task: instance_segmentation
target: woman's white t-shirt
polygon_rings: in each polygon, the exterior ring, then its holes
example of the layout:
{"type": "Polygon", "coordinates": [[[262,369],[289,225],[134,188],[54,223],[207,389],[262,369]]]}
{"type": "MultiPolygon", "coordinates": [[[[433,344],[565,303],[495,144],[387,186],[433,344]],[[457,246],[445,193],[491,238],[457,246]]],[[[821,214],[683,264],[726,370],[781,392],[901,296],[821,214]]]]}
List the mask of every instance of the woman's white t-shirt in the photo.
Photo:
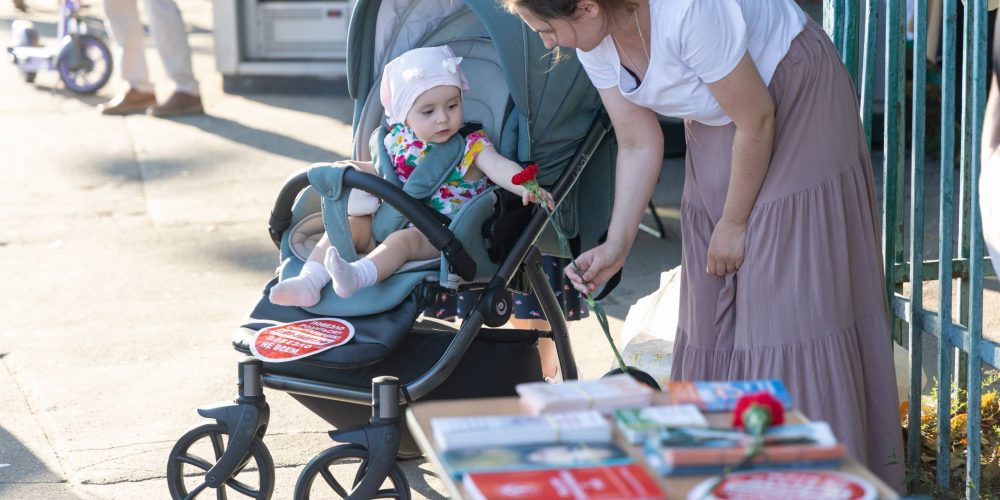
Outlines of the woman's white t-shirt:
{"type": "Polygon", "coordinates": [[[577,49],[578,58],[598,90],[617,86],[627,100],[663,115],[694,120],[714,127],[731,122],[706,85],[729,75],[748,50],[766,86],[794,38],[802,31],[807,20],[806,15],[792,0],[650,0],[651,33],[644,34],[651,43],[649,68],[640,85],[622,66],[610,35],[589,53],[577,49]]]}

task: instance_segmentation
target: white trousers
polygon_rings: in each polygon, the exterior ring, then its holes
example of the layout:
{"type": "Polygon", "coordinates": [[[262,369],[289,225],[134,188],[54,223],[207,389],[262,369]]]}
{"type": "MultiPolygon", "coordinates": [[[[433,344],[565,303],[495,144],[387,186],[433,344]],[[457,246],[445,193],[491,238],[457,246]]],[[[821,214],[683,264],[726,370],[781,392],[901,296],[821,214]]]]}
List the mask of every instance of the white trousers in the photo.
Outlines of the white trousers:
{"type": "MultiPolygon", "coordinates": [[[[198,83],[193,74],[190,48],[180,10],[174,0],[143,0],[145,10],[150,26],[150,31],[167,74],[174,83],[176,91],[199,95],[198,83]]],[[[105,22],[114,45],[121,76],[133,89],[144,92],[154,92],[154,86],[149,77],[143,42],[144,29],[139,16],[137,0],[104,0],[105,22]]]]}

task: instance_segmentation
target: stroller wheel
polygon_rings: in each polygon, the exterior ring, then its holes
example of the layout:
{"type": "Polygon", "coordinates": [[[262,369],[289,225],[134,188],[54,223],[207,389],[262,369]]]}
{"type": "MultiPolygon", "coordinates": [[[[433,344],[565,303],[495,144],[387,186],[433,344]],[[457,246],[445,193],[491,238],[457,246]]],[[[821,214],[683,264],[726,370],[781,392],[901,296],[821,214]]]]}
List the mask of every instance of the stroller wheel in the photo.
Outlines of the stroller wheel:
{"type": "MultiPolygon", "coordinates": [[[[228,430],[224,424],[214,423],[196,427],[184,434],[176,443],[170,453],[167,468],[167,479],[171,498],[175,500],[193,498],[208,490],[205,497],[227,498],[226,491],[211,491],[204,477],[223,454],[228,442],[228,430]]],[[[254,439],[247,456],[221,489],[255,499],[269,499],[273,491],[274,483],[274,467],[272,457],[262,440],[254,439]]]]}
{"type": "MultiPolygon", "coordinates": [[[[357,445],[340,445],[325,450],[312,459],[304,468],[297,481],[294,496],[294,500],[309,500],[314,493],[314,484],[316,477],[321,475],[327,487],[315,485],[316,497],[329,498],[331,489],[334,498],[346,499],[364,477],[368,470],[369,450],[357,445]],[[331,469],[334,466],[341,466],[336,475],[331,469]],[[337,476],[348,479],[342,482],[337,476]]],[[[388,486],[384,483],[372,498],[391,498],[403,500],[410,500],[409,485],[401,469],[396,464],[390,471],[387,478],[388,486]]]]}

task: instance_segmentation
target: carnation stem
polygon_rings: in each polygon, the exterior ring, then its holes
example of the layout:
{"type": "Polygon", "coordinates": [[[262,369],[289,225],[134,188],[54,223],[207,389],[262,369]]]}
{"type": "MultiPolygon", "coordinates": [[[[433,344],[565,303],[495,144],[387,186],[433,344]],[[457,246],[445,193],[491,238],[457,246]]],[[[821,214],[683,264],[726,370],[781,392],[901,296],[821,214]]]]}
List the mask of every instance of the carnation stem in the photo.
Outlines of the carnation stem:
{"type": "MultiPolygon", "coordinates": [[[[596,317],[611,348],[621,370],[623,374],[630,374],[624,361],[611,336],[609,322],[601,304],[594,299],[591,293],[587,293],[585,297],[589,308],[594,311],[596,317]]],[[[566,255],[573,256],[568,247],[568,241],[554,217],[554,212],[550,209],[541,195],[537,182],[532,182],[523,184],[540,200],[540,205],[548,216],[552,227],[557,235],[561,251],[566,255]]],[[[577,275],[582,276],[583,274],[574,259],[571,259],[572,265],[577,275]]]]}

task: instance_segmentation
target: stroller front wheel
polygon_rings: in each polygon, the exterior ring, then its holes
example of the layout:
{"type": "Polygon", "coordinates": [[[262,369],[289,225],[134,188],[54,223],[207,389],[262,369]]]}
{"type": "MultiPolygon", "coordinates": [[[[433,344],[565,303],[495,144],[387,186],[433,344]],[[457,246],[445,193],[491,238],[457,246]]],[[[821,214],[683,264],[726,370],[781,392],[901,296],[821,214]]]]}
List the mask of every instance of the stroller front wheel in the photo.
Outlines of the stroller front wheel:
{"type": "MultiPolygon", "coordinates": [[[[176,443],[170,453],[167,468],[167,479],[171,498],[175,500],[193,498],[209,489],[206,476],[208,472],[222,456],[229,441],[229,432],[225,425],[218,423],[199,425],[186,433],[176,443]]],[[[273,460],[267,448],[259,438],[255,438],[248,453],[234,473],[220,488],[232,491],[253,499],[265,500],[270,498],[274,487],[274,469],[273,460]]],[[[209,492],[205,498],[215,496],[215,492],[209,492]]],[[[224,493],[219,498],[226,498],[224,493]]]]}
{"type": "MultiPolygon", "coordinates": [[[[321,476],[337,498],[347,499],[368,472],[369,456],[368,450],[361,446],[350,444],[336,446],[323,451],[311,460],[305,467],[297,480],[294,495],[294,500],[310,500],[316,476],[321,476]],[[349,489],[336,478],[330,467],[347,465],[357,467],[353,474],[346,474],[352,479],[347,484],[349,489]]],[[[380,488],[372,498],[390,498],[404,500],[410,500],[409,485],[401,469],[396,464],[389,472],[387,479],[390,484],[389,488],[380,488]]],[[[322,497],[326,498],[329,494],[324,491],[322,497]]]]}

